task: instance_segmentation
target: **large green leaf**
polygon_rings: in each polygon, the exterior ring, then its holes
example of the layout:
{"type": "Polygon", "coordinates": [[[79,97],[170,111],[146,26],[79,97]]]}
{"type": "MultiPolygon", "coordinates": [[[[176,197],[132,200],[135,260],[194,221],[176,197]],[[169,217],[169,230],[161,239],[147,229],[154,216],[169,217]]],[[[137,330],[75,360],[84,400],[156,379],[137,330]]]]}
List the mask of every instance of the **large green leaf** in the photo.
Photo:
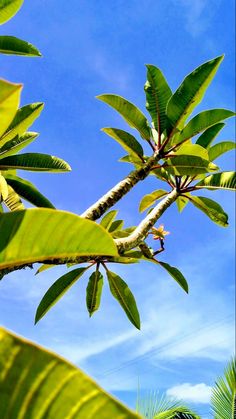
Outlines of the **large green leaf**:
{"type": "Polygon", "coordinates": [[[236,362],[234,357],[229,363],[226,368],[222,377],[218,378],[212,390],[211,404],[211,408],[214,414],[214,418],[219,419],[234,419],[236,416],[236,362]]]}
{"type": "Polygon", "coordinates": [[[130,154],[135,156],[139,158],[143,156],[143,149],[139,142],[135,139],[136,138],[127,132],[119,129],[113,128],[103,128],[102,131],[103,131],[108,135],[114,139],[130,154]]]}
{"type": "Polygon", "coordinates": [[[164,166],[167,171],[171,174],[183,176],[181,175],[194,176],[203,173],[212,172],[218,170],[218,168],[215,164],[208,161],[200,157],[195,156],[191,155],[182,155],[176,156],[168,159],[164,166]]]}
{"type": "Polygon", "coordinates": [[[155,201],[168,194],[168,192],[164,190],[156,190],[146,195],[141,199],[139,207],[139,211],[142,212],[146,210],[148,208],[155,203],[155,201]]]}
{"type": "Polygon", "coordinates": [[[180,271],[176,268],[164,262],[162,262],[158,261],[159,264],[172,276],[183,289],[187,294],[188,292],[188,284],[186,280],[180,271]]]}
{"type": "Polygon", "coordinates": [[[219,157],[223,154],[227,152],[236,148],[236,146],[235,142],[227,141],[223,142],[221,142],[214,145],[210,148],[209,149],[209,157],[210,161],[213,161],[219,157]]]}
{"type": "Polygon", "coordinates": [[[86,298],[87,308],[89,313],[91,317],[94,312],[99,309],[102,291],[103,285],[103,277],[99,270],[96,270],[90,277],[88,283],[88,285],[86,291],[86,298]]]}
{"type": "Polygon", "coordinates": [[[34,205],[38,207],[51,208],[55,208],[52,204],[45,196],[41,194],[35,186],[30,182],[19,177],[15,175],[7,174],[7,171],[4,175],[7,182],[15,191],[18,194],[23,198],[25,199],[34,205]]]}
{"type": "Polygon", "coordinates": [[[66,273],[57,280],[47,291],[40,302],[37,309],[35,317],[35,324],[49,311],[51,307],[55,305],[56,303],[66,292],[84,273],[88,268],[78,268],[66,273]]]}
{"type": "Polygon", "coordinates": [[[11,186],[8,185],[8,195],[6,199],[5,198],[4,203],[10,211],[14,211],[23,210],[24,208],[24,206],[19,196],[14,190],[11,186]]]}
{"type": "Polygon", "coordinates": [[[0,5],[0,24],[2,24],[4,23],[13,17],[18,11],[21,7],[24,1],[25,0],[1,0],[0,5]]]}
{"type": "MultiPolygon", "coordinates": [[[[181,213],[188,203],[189,201],[187,197],[185,196],[179,196],[176,200],[176,204],[179,211],[181,213]]],[[[189,194],[184,194],[187,195],[189,194]]]]}
{"type": "Polygon", "coordinates": [[[169,132],[174,133],[176,129],[181,130],[186,120],[192,112],[195,107],[200,103],[204,95],[207,88],[211,82],[220,64],[223,59],[223,55],[214,59],[203,64],[197,68],[185,78],[180,86],[173,95],[170,99],[167,106],[167,115],[169,119],[170,123],[169,132]]]}
{"type": "Polygon", "coordinates": [[[32,171],[60,172],[69,171],[71,170],[70,166],[63,160],[57,157],[39,153],[27,153],[23,154],[12,156],[0,159],[0,170],[13,169],[18,169],[32,171]]]}
{"type": "Polygon", "coordinates": [[[177,156],[179,155],[183,155],[196,156],[209,161],[209,155],[207,150],[203,147],[197,144],[182,144],[174,154],[177,156]]]}
{"type": "Polygon", "coordinates": [[[135,106],[135,105],[128,101],[124,98],[120,96],[112,94],[105,94],[97,96],[98,99],[106,103],[119,112],[121,115],[130,126],[138,130],[142,138],[149,140],[151,135],[149,125],[148,127],[148,122],[145,116],[140,109],[135,106]]]}
{"type": "Polygon", "coordinates": [[[191,195],[191,197],[189,197],[190,202],[192,202],[196,207],[202,211],[213,221],[217,224],[221,226],[226,227],[228,226],[228,216],[224,211],[222,207],[216,202],[206,197],[194,196],[191,195]]]}
{"type": "Polygon", "coordinates": [[[43,209],[31,209],[5,214],[0,217],[0,269],[17,266],[38,261],[41,262],[57,260],[65,260],[65,262],[72,262],[77,258],[81,256],[99,256],[103,255],[112,256],[118,256],[117,249],[112,237],[99,225],[91,221],[68,212],[41,208],[43,209]]]}
{"type": "Polygon", "coordinates": [[[12,121],[17,111],[19,105],[20,99],[20,95],[22,88],[22,84],[14,84],[4,80],[0,80],[0,134],[0,138],[6,130],[12,121]]]}
{"type": "Polygon", "coordinates": [[[213,189],[223,189],[235,191],[236,189],[236,174],[233,170],[228,172],[223,172],[214,174],[206,177],[194,186],[196,187],[194,188],[206,188],[210,190],[213,189]]]}
{"type": "Polygon", "coordinates": [[[221,130],[225,125],[224,123],[219,123],[210,127],[203,132],[199,137],[196,142],[196,144],[200,145],[205,148],[208,148],[213,141],[221,130]]]}
{"type": "Polygon", "coordinates": [[[27,130],[39,116],[43,109],[44,105],[45,104],[38,102],[40,103],[35,103],[23,106],[22,108],[18,109],[18,110],[14,118],[9,126],[8,126],[6,131],[0,140],[0,143],[1,147],[6,143],[11,140],[18,135],[19,136],[20,136],[26,132],[27,130]]]}
{"type": "Polygon", "coordinates": [[[0,53],[11,55],[15,55],[34,56],[41,56],[41,54],[37,48],[33,45],[25,41],[15,37],[11,36],[0,36],[0,53]]]}
{"type": "Polygon", "coordinates": [[[140,319],[139,314],[136,303],[134,297],[125,281],[116,274],[108,270],[107,271],[107,276],[109,283],[110,289],[112,294],[119,303],[125,312],[127,316],[131,322],[136,328],[140,329],[140,319]]]}
{"type": "Polygon", "coordinates": [[[30,144],[38,137],[38,133],[31,132],[27,132],[19,137],[18,135],[11,140],[5,143],[0,149],[0,159],[4,157],[4,158],[9,156],[14,155],[30,144]]]}
{"type": "Polygon", "coordinates": [[[229,110],[221,109],[214,109],[210,110],[204,111],[192,118],[181,132],[178,138],[178,142],[181,142],[191,138],[208,128],[215,125],[215,124],[233,116],[235,116],[235,113],[229,110]]]}
{"type": "Polygon", "coordinates": [[[145,84],[144,89],[146,93],[146,108],[150,114],[152,118],[155,127],[160,135],[164,131],[166,127],[166,109],[167,103],[170,98],[172,94],[171,90],[167,83],[165,78],[162,73],[160,69],[152,65],[146,65],[147,69],[147,81],[145,84]]]}
{"type": "Polygon", "coordinates": [[[98,385],[80,370],[76,367],[58,356],[1,328],[0,333],[0,418],[23,419],[92,419],[96,418],[103,419],[134,419],[139,417],[101,389],[98,385]]]}
{"type": "Polygon", "coordinates": [[[116,220],[112,222],[108,230],[110,234],[111,232],[112,234],[122,229],[124,224],[124,220],[116,220]]]}

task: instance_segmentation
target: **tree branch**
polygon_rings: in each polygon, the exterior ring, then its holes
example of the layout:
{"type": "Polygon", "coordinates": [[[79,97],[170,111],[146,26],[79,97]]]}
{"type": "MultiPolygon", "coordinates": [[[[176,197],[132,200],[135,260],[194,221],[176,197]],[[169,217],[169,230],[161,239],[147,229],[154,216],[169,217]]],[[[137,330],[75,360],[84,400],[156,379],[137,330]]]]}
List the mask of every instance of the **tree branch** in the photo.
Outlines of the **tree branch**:
{"type": "Polygon", "coordinates": [[[95,203],[84,212],[81,217],[95,221],[103,215],[107,210],[113,206],[125,195],[141,180],[144,180],[148,175],[152,169],[153,165],[156,164],[159,157],[159,153],[157,150],[147,161],[143,166],[131,172],[126,178],[121,181],[110,190],[95,203]]]}
{"type": "Polygon", "coordinates": [[[179,194],[176,189],[173,189],[162,201],[158,203],[154,209],[144,218],[134,231],[128,237],[120,239],[116,239],[115,242],[117,246],[119,254],[121,254],[125,251],[135,248],[137,246],[146,238],[151,227],[153,227],[156,222],[161,216],[164,212],[177,198],[179,194]]]}

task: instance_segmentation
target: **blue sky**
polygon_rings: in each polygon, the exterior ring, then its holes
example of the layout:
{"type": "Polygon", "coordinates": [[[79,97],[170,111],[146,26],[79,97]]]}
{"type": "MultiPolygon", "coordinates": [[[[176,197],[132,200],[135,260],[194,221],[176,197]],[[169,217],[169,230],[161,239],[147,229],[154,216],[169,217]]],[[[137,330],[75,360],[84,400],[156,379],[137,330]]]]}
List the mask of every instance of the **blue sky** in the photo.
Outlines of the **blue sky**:
{"type": "MultiPolygon", "coordinates": [[[[116,162],[124,154],[121,147],[99,130],[105,126],[128,129],[118,114],[93,97],[102,93],[117,93],[135,103],[145,112],[143,85],[145,81],[145,63],[151,63],[161,68],[174,91],[185,75],[203,62],[225,52],[225,59],[198,110],[213,108],[234,109],[234,2],[230,0],[145,0],[81,1],[59,2],[52,0],[25,0],[24,6],[14,19],[1,27],[1,33],[18,36],[35,44],[43,54],[42,59],[0,56],[1,77],[16,82],[24,82],[22,104],[40,101],[45,102],[45,109],[32,128],[40,133],[40,137],[28,150],[48,153],[62,157],[71,164],[73,171],[67,174],[24,173],[25,177],[35,183],[52,201],[57,207],[80,214],[91,204],[131,170],[130,166],[116,162]]],[[[138,382],[142,390],[154,389],[185,399],[200,411],[205,419],[210,417],[208,402],[211,387],[216,377],[221,374],[234,349],[234,198],[232,193],[215,192],[210,196],[222,204],[230,218],[230,227],[224,229],[210,222],[207,217],[189,205],[180,216],[174,206],[164,214],[162,221],[171,233],[167,238],[166,249],[163,259],[181,270],[189,281],[190,295],[185,295],[175,282],[157,267],[146,264],[134,266],[117,266],[114,270],[127,281],[136,297],[142,321],[141,333],[134,329],[105,287],[100,311],[89,319],[85,306],[86,278],[77,283],[37,326],[33,326],[35,309],[48,286],[64,272],[64,268],[56,268],[35,277],[33,272],[22,271],[9,275],[0,284],[1,324],[63,355],[78,365],[91,375],[106,389],[131,406],[135,405],[138,382]]],[[[125,218],[127,227],[139,222],[138,203],[144,194],[160,187],[153,178],[141,183],[117,205],[121,218],[125,218]]],[[[230,120],[218,138],[232,141],[234,135],[234,122],[230,120]]],[[[222,169],[233,169],[234,161],[232,152],[217,161],[222,169]]]]}

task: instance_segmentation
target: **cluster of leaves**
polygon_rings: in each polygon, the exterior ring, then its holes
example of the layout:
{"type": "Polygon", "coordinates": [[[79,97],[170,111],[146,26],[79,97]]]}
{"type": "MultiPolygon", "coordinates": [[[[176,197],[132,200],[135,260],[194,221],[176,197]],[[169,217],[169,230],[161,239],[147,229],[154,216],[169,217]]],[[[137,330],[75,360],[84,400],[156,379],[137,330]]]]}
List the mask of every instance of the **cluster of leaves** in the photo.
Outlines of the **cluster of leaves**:
{"type": "MultiPolygon", "coordinates": [[[[224,125],[223,121],[235,115],[228,109],[214,109],[201,112],[189,120],[194,109],[200,103],[223,59],[223,55],[203,64],[187,76],[173,94],[160,69],[152,65],[147,65],[147,80],[144,87],[146,98],[146,106],[151,118],[151,124],[142,111],[126,99],[114,94],[101,95],[97,98],[115,109],[151,148],[151,156],[144,155],[143,146],[138,139],[128,132],[117,128],[103,128],[104,132],[118,142],[128,154],[119,160],[134,164],[134,173],[139,181],[150,174],[165,184],[165,188],[156,190],[144,196],[140,203],[140,212],[148,211],[143,221],[151,224],[148,233],[143,234],[138,242],[120,251],[119,246],[121,240],[124,244],[137,230],[136,226],[124,228],[124,221],[115,219],[118,212],[113,210],[104,215],[99,225],[70,213],[55,210],[47,198],[42,195],[32,183],[19,177],[16,173],[16,169],[60,172],[70,170],[69,164],[53,156],[37,153],[17,154],[37,137],[37,133],[27,131],[43,109],[43,103],[35,103],[19,108],[21,85],[0,80],[0,114],[2,123],[0,129],[0,200],[12,213],[2,214],[0,221],[1,234],[0,245],[0,277],[11,271],[38,262],[44,263],[38,272],[59,264],[65,264],[69,270],[53,284],[42,299],[37,309],[35,321],[39,320],[90,267],[94,269],[88,280],[86,303],[90,317],[99,308],[103,284],[103,276],[101,269],[105,270],[111,292],[135,327],[140,328],[140,319],[134,296],[125,281],[106,266],[110,263],[122,263],[129,264],[144,261],[150,261],[162,267],[174,278],[184,291],[188,292],[187,281],[178,269],[158,259],[157,255],[164,250],[165,233],[163,227],[155,228],[154,224],[162,213],[172,202],[167,205],[165,200],[172,191],[176,191],[175,200],[181,212],[189,201],[220,226],[228,226],[228,216],[218,203],[204,196],[197,196],[192,193],[201,189],[213,190],[218,189],[235,190],[236,186],[235,172],[222,172],[214,162],[222,154],[233,149],[236,145],[229,140],[211,144],[224,125]],[[25,211],[21,197],[41,209],[25,211]],[[154,250],[150,245],[149,236],[160,243],[160,249],[154,250]],[[160,210],[155,219],[150,222],[155,207],[160,210]],[[74,265],[87,263],[81,268],[74,265]],[[53,234],[54,240],[49,240],[53,234]]],[[[40,55],[32,45],[11,37],[6,37],[0,41],[3,52],[25,55],[40,55]]],[[[0,23],[6,21],[19,9],[23,2],[19,0],[1,2],[0,13],[0,23]]]]}

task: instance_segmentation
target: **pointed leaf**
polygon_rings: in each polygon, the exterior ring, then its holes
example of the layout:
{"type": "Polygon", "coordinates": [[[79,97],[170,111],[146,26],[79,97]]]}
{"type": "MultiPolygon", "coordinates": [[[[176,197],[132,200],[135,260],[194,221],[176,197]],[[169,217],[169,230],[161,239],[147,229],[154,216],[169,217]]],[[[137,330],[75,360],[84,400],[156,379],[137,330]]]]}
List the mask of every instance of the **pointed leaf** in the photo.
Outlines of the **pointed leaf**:
{"type": "Polygon", "coordinates": [[[124,221],[122,220],[115,220],[115,222],[114,220],[108,230],[110,232],[108,233],[113,233],[118,231],[121,230],[124,224],[124,221]]]}
{"type": "Polygon", "coordinates": [[[42,264],[36,272],[35,275],[37,275],[42,272],[44,272],[44,271],[54,267],[58,265],[50,264],[42,264]]]}
{"type": "Polygon", "coordinates": [[[127,228],[126,228],[122,230],[118,230],[116,231],[112,234],[113,238],[123,238],[129,236],[136,228],[136,226],[132,226],[127,228]]]}
{"type": "Polygon", "coordinates": [[[0,383],[0,418],[23,419],[93,419],[97,418],[102,419],[138,419],[139,416],[127,408],[99,387],[94,381],[78,368],[57,355],[44,349],[33,343],[1,328],[0,331],[0,368],[1,372],[0,383]]]}
{"type": "Polygon", "coordinates": [[[118,213],[118,211],[116,210],[112,210],[105,214],[101,221],[100,220],[100,225],[102,225],[107,231],[111,225],[113,221],[116,217],[118,213]]]}
{"type": "Polygon", "coordinates": [[[8,208],[11,211],[17,211],[22,210],[25,208],[21,200],[19,195],[16,193],[12,187],[8,185],[8,196],[5,200],[4,203],[8,208]]]}
{"type": "Polygon", "coordinates": [[[18,194],[23,198],[25,199],[34,205],[38,207],[51,208],[55,208],[52,204],[45,196],[41,194],[38,190],[32,183],[17,176],[11,175],[6,174],[5,177],[7,181],[8,185],[10,185],[15,191],[18,194]]]}
{"type": "Polygon", "coordinates": [[[158,261],[158,262],[163,268],[167,270],[167,271],[177,282],[183,289],[187,294],[188,292],[188,284],[186,280],[180,271],[176,268],[164,262],[162,262],[158,261]]]}
{"type": "Polygon", "coordinates": [[[84,273],[88,268],[78,268],[65,274],[58,279],[48,290],[43,297],[38,306],[35,317],[35,324],[49,311],[52,306],[56,304],[56,303],[66,292],[84,273]]]}
{"type": "Polygon", "coordinates": [[[74,262],[76,258],[83,256],[118,256],[117,248],[111,236],[99,225],[91,221],[68,212],[42,208],[43,209],[31,209],[4,214],[0,218],[0,269],[11,267],[24,265],[25,263],[44,262],[51,261],[56,264],[56,260],[61,260],[61,263],[74,262]]]}
{"type": "Polygon", "coordinates": [[[196,144],[200,145],[205,148],[208,148],[215,138],[225,125],[224,123],[219,123],[210,127],[203,132],[199,137],[196,142],[196,144]]]}
{"type": "Polygon", "coordinates": [[[94,312],[99,309],[102,291],[103,285],[103,277],[101,273],[97,270],[90,276],[86,292],[86,298],[87,308],[89,313],[91,317],[94,312]]]}
{"type": "Polygon", "coordinates": [[[221,226],[226,227],[228,226],[228,216],[224,211],[220,205],[216,202],[206,197],[194,196],[191,195],[191,197],[189,197],[190,202],[192,202],[194,206],[195,206],[202,211],[213,221],[217,224],[221,226]]]}
{"type": "Polygon", "coordinates": [[[215,171],[219,169],[214,163],[209,162],[209,161],[196,156],[186,155],[180,155],[167,160],[167,162],[164,166],[167,171],[172,174],[181,176],[183,175],[192,176],[204,173],[215,171]]]}
{"type": "Polygon", "coordinates": [[[19,105],[20,99],[20,95],[22,88],[22,84],[14,84],[4,80],[0,80],[0,122],[1,120],[0,127],[0,138],[6,130],[12,121],[17,111],[19,105]]]}
{"type": "Polygon", "coordinates": [[[41,56],[41,54],[37,48],[33,45],[25,41],[15,37],[11,36],[0,36],[0,53],[5,54],[12,55],[37,56],[41,56]]]}
{"type": "Polygon", "coordinates": [[[8,190],[8,186],[6,181],[4,177],[0,174],[0,202],[5,201],[7,199],[9,191],[8,190]]]}
{"type": "Polygon", "coordinates": [[[32,171],[60,172],[69,171],[71,170],[70,166],[66,162],[61,159],[57,157],[39,153],[26,153],[24,154],[16,155],[0,159],[0,170],[13,169],[18,169],[32,171]]]}
{"type": "MultiPolygon", "coordinates": [[[[188,203],[188,199],[184,196],[179,196],[176,201],[177,207],[180,213],[181,213],[187,204],[188,203]]],[[[187,195],[186,193],[185,195],[187,195]]]]}
{"type": "Polygon", "coordinates": [[[209,157],[210,161],[213,161],[223,154],[227,152],[236,148],[236,144],[234,142],[228,141],[224,141],[226,142],[221,142],[216,144],[210,148],[209,149],[209,157]]]}
{"type": "Polygon", "coordinates": [[[140,158],[138,158],[133,155],[128,155],[121,157],[119,160],[119,162],[124,162],[134,164],[135,168],[136,166],[137,168],[142,166],[143,164],[143,163],[140,158]]]}
{"type": "Polygon", "coordinates": [[[212,389],[211,406],[214,416],[214,418],[221,419],[227,418],[232,419],[236,417],[236,362],[234,357],[228,364],[224,372],[224,376],[218,378],[213,388],[212,389]]]}
{"type": "Polygon", "coordinates": [[[210,190],[213,189],[223,189],[235,191],[236,189],[236,173],[232,171],[228,171],[230,172],[223,172],[214,174],[206,177],[194,186],[196,187],[194,188],[206,188],[210,190]]]}
{"type": "Polygon", "coordinates": [[[120,96],[112,94],[106,94],[97,96],[98,99],[106,103],[120,113],[121,115],[130,126],[138,130],[142,138],[146,139],[146,140],[150,139],[150,129],[148,125],[148,122],[145,116],[140,109],[135,106],[135,105],[128,101],[124,98],[120,96]]]}
{"type": "Polygon", "coordinates": [[[1,147],[6,143],[11,140],[18,135],[20,136],[26,132],[27,130],[39,116],[43,110],[44,104],[40,102],[39,103],[35,103],[23,106],[22,108],[18,109],[18,110],[14,118],[9,126],[8,126],[6,131],[0,140],[0,145],[1,147]]]}
{"type": "Polygon", "coordinates": [[[115,139],[128,153],[137,157],[140,158],[140,156],[143,156],[143,149],[139,142],[135,139],[136,138],[127,132],[119,129],[113,128],[103,128],[102,131],[106,133],[109,136],[115,139]]]}
{"type": "Polygon", "coordinates": [[[201,101],[218,68],[220,64],[223,59],[223,55],[214,59],[203,64],[197,68],[185,78],[180,86],[173,95],[170,99],[167,106],[167,115],[170,121],[170,125],[169,132],[173,133],[177,129],[182,129],[185,121],[189,116],[193,110],[201,101]]]}
{"type": "Polygon", "coordinates": [[[181,142],[191,138],[208,128],[213,126],[217,123],[228,118],[235,116],[235,113],[229,110],[221,109],[214,109],[210,110],[204,111],[192,118],[181,132],[178,138],[178,142],[181,142]]]}
{"type": "Polygon", "coordinates": [[[21,7],[23,3],[24,0],[2,0],[0,4],[0,25],[4,23],[13,17],[18,11],[21,7]]]}
{"type": "Polygon", "coordinates": [[[147,81],[145,84],[144,89],[146,93],[146,108],[150,114],[152,118],[154,125],[160,135],[165,129],[166,127],[166,107],[169,100],[172,94],[171,90],[166,81],[160,69],[152,65],[146,65],[147,69],[147,81]]]}
{"type": "MultiPolygon", "coordinates": [[[[0,149],[0,159],[4,157],[6,157],[17,154],[17,153],[30,144],[38,137],[38,133],[30,132],[28,132],[19,137],[18,135],[11,140],[5,143],[0,149]]],[[[1,145],[1,140],[0,143],[1,145]]]]}
{"type": "Polygon", "coordinates": [[[136,328],[140,329],[140,319],[135,300],[133,295],[130,290],[128,286],[119,276],[112,272],[107,270],[107,276],[111,292],[114,297],[119,303],[125,312],[127,316],[131,322],[136,328]]]}
{"type": "Polygon", "coordinates": [[[144,196],[140,202],[139,209],[140,212],[143,212],[153,204],[156,203],[154,202],[169,193],[168,192],[164,190],[156,190],[151,193],[144,196]]]}

